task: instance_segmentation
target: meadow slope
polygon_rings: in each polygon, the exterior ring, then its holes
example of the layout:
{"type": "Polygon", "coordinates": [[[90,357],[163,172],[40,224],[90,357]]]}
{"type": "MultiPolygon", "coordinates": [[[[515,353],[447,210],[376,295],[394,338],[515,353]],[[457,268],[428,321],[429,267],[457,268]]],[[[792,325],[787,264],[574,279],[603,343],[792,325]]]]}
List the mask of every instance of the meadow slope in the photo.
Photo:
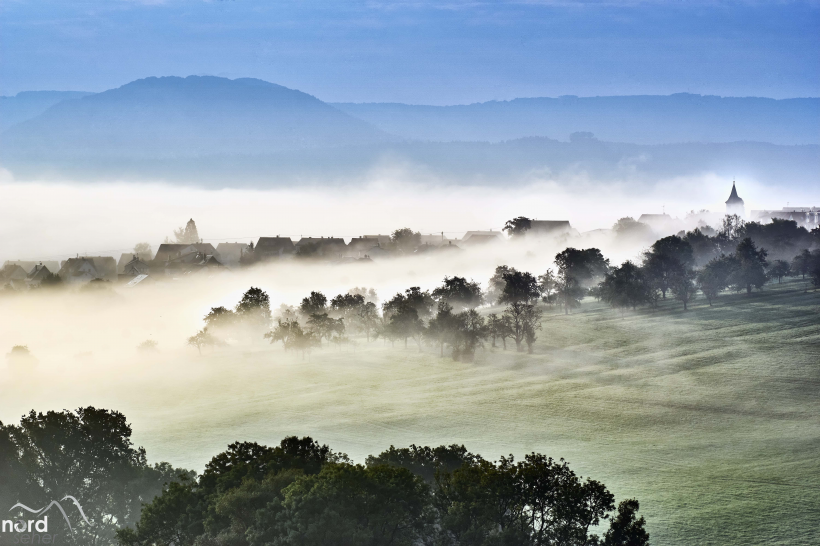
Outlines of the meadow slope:
{"type": "Polygon", "coordinates": [[[820,489],[820,292],[804,292],[805,282],[793,280],[751,295],[723,295],[712,308],[701,299],[685,314],[677,302],[665,301],[659,309],[620,314],[589,298],[572,316],[548,308],[533,356],[490,347],[478,352],[475,363],[460,363],[438,356],[437,350],[386,344],[382,341],[315,350],[308,360],[266,344],[207,351],[201,358],[190,348],[165,349],[154,359],[123,353],[122,358],[82,361],[83,354],[61,363],[40,362],[40,385],[28,388],[23,381],[2,380],[4,421],[32,407],[43,409],[93,404],[122,410],[134,425],[136,443],[147,448],[150,460],[164,460],[201,471],[209,458],[237,439],[274,444],[287,434],[310,435],[360,462],[391,445],[460,443],[488,458],[536,451],[567,459],[576,471],[604,482],[619,498],[638,497],[655,545],[808,544],[816,541],[820,489]],[[80,366],[96,370],[93,380],[74,372],[80,366]]]}

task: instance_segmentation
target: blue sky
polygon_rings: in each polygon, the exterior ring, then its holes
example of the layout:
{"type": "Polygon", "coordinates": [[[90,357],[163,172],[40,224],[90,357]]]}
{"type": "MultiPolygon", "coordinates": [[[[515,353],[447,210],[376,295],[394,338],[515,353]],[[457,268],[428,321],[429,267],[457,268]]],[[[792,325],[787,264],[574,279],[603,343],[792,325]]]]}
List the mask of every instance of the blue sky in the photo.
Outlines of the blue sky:
{"type": "Polygon", "coordinates": [[[204,74],[260,78],[304,91],[328,101],[454,104],[529,96],[656,94],[687,92],[729,96],[820,97],[820,2],[710,1],[506,1],[382,2],[352,1],[169,0],[161,1],[106,0],[3,0],[0,4],[0,94],[9,95],[24,90],[104,90],[147,76],[204,74]]]}

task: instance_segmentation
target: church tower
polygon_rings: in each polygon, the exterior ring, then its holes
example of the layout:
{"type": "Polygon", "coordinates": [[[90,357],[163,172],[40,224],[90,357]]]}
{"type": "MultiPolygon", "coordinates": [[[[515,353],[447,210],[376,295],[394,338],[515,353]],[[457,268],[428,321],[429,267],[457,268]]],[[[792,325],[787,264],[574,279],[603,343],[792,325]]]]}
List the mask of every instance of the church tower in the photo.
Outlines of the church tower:
{"type": "Polygon", "coordinates": [[[730,196],[726,202],[726,215],[739,215],[742,219],[745,215],[745,208],[743,199],[739,197],[735,185],[734,180],[730,196]]]}

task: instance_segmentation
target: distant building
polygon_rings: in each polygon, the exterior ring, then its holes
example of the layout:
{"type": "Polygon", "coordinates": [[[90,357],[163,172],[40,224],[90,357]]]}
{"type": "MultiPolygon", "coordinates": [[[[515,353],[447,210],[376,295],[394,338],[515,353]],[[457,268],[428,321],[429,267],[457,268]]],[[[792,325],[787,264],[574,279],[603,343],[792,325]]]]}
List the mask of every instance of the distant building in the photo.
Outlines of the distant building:
{"type": "Polygon", "coordinates": [[[4,262],[4,266],[9,265],[17,265],[21,267],[27,275],[36,266],[40,264],[45,265],[52,272],[59,270],[60,266],[59,262],[54,260],[50,261],[44,260],[34,261],[28,260],[8,260],[4,262]]]}
{"type": "Polygon", "coordinates": [[[526,237],[538,237],[549,236],[551,237],[565,235],[578,235],[578,232],[571,225],[569,221],[563,220],[530,220],[530,228],[526,232],[526,237]]]}
{"type": "Polygon", "coordinates": [[[804,227],[810,230],[820,226],[820,207],[812,206],[804,207],[785,207],[779,210],[751,210],[751,216],[752,220],[763,222],[770,221],[775,218],[795,221],[799,225],[804,227]]]}
{"type": "Polygon", "coordinates": [[[51,275],[51,273],[47,267],[41,263],[33,268],[26,278],[26,284],[33,286],[39,286],[43,280],[51,275]]]}
{"type": "MultiPolygon", "coordinates": [[[[92,258],[85,257],[77,257],[64,260],[58,274],[65,283],[84,283],[103,278],[103,274],[99,273],[92,258]]],[[[116,275],[116,261],[113,266],[116,275]]],[[[110,258],[113,263],[113,258],[110,258]]]]}
{"type": "Polygon", "coordinates": [[[342,238],[322,237],[318,238],[312,237],[302,237],[295,245],[297,254],[302,254],[329,257],[339,257],[344,256],[347,250],[347,246],[342,238]]]}
{"type": "Polygon", "coordinates": [[[681,221],[665,213],[660,214],[643,214],[639,217],[638,222],[649,226],[655,232],[663,234],[670,234],[679,231],[683,225],[681,221]]]}
{"type": "Polygon", "coordinates": [[[734,180],[732,188],[729,198],[726,202],[726,215],[737,215],[741,217],[745,217],[745,210],[744,201],[738,196],[734,180]]]}
{"type": "Polygon", "coordinates": [[[0,270],[0,290],[8,285],[15,289],[16,289],[24,285],[27,278],[27,274],[23,267],[14,263],[7,263],[0,270]]]}
{"type": "Polygon", "coordinates": [[[352,238],[348,245],[347,244],[346,256],[355,258],[364,257],[371,251],[371,249],[380,247],[380,242],[378,237],[367,237],[363,236],[361,237],[352,238]]]}
{"type": "Polygon", "coordinates": [[[292,240],[288,237],[283,237],[277,236],[275,237],[261,237],[254,248],[247,250],[253,250],[253,261],[265,261],[273,259],[280,259],[292,256],[296,252],[296,248],[292,240]]]}
{"type": "Polygon", "coordinates": [[[212,244],[208,243],[174,244],[170,243],[161,244],[154,258],[154,262],[166,262],[182,260],[189,256],[198,254],[205,255],[211,255],[216,256],[219,260],[220,256],[212,244]]]}
{"type": "Polygon", "coordinates": [[[121,275],[127,278],[131,278],[150,273],[150,265],[139,258],[136,254],[132,254],[132,259],[123,266],[121,275]]]}
{"type": "Polygon", "coordinates": [[[505,239],[502,233],[490,230],[491,231],[468,231],[460,241],[461,246],[470,246],[481,245],[491,243],[503,242],[505,239]]]}

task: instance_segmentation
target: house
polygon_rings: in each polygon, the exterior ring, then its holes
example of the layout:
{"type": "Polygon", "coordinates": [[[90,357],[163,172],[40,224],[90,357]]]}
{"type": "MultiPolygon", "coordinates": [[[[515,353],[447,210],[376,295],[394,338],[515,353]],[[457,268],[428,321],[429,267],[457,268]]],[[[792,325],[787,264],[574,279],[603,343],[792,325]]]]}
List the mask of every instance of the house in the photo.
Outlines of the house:
{"type": "Polygon", "coordinates": [[[142,260],[135,254],[133,254],[132,259],[123,266],[121,276],[129,279],[141,275],[148,274],[150,271],[150,265],[142,260]]]}
{"type": "Polygon", "coordinates": [[[338,257],[343,256],[347,250],[347,246],[342,238],[326,237],[317,238],[313,237],[302,237],[295,245],[297,255],[298,254],[309,256],[338,257]]]}
{"type": "Polygon", "coordinates": [[[280,259],[292,257],[296,252],[296,248],[292,240],[288,237],[281,237],[277,235],[276,237],[260,237],[255,247],[251,244],[249,250],[253,252],[253,261],[267,261],[273,259],[280,259]]]}
{"type": "Polygon", "coordinates": [[[16,289],[25,285],[27,274],[23,267],[14,263],[7,262],[0,271],[0,289],[9,286],[16,289]]]}
{"type": "Polygon", "coordinates": [[[820,207],[810,206],[803,207],[784,207],[779,210],[751,210],[751,218],[756,221],[767,222],[775,218],[795,221],[799,225],[809,230],[812,230],[820,225],[820,207]]]}
{"type": "Polygon", "coordinates": [[[47,267],[41,263],[35,266],[31,271],[26,278],[25,282],[30,286],[39,286],[44,279],[50,277],[51,273],[47,267]]]}
{"type": "Polygon", "coordinates": [[[362,235],[361,238],[366,239],[377,239],[380,245],[387,245],[393,241],[390,235],[375,234],[377,235],[362,235]]]}
{"type": "Polygon", "coordinates": [[[239,267],[243,253],[247,253],[250,247],[248,243],[231,243],[225,242],[217,244],[216,251],[221,258],[221,261],[225,266],[233,268],[239,267]]]}
{"type": "Polygon", "coordinates": [[[213,245],[209,243],[202,243],[180,244],[165,243],[161,244],[154,258],[153,262],[168,262],[183,259],[189,256],[199,253],[203,255],[214,255],[220,257],[213,245]]]}
{"type": "Polygon", "coordinates": [[[496,243],[506,241],[502,233],[490,230],[491,231],[468,231],[460,241],[461,246],[473,246],[491,243],[496,243]]]}
{"type": "Polygon", "coordinates": [[[665,213],[660,214],[643,214],[639,217],[638,222],[648,225],[653,231],[664,234],[671,234],[676,232],[683,228],[684,226],[681,221],[665,213]]]}
{"type": "Polygon", "coordinates": [[[462,249],[458,246],[452,243],[452,241],[449,241],[445,244],[432,244],[424,243],[418,247],[414,252],[414,254],[419,255],[425,254],[427,255],[438,254],[446,252],[461,251],[462,249]]]}
{"type": "Polygon", "coordinates": [[[563,220],[531,220],[529,229],[526,233],[526,237],[533,237],[577,235],[579,234],[571,225],[569,221],[563,220]]]}
{"type": "MultiPolygon", "coordinates": [[[[58,274],[65,283],[85,283],[95,279],[102,278],[102,275],[98,272],[93,260],[87,257],[77,257],[64,260],[58,274]]],[[[115,272],[116,270],[116,262],[115,264],[115,272]]]]}
{"type": "Polygon", "coordinates": [[[17,265],[21,267],[27,275],[36,266],[40,264],[44,265],[52,272],[59,270],[60,266],[59,262],[54,260],[50,261],[46,260],[38,261],[12,260],[8,260],[4,262],[4,266],[9,265],[17,265]]]}
{"type": "Polygon", "coordinates": [[[726,206],[726,214],[731,215],[735,214],[741,217],[741,218],[745,216],[745,210],[744,201],[739,196],[736,189],[735,182],[733,181],[732,189],[728,200],[725,202],[726,206]]]}
{"type": "Polygon", "coordinates": [[[378,237],[369,237],[363,236],[361,237],[352,238],[346,249],[346,255],[350,257],[362,257],[368,254],[370,250],[376,247],[380,247],[380,242],[378,237]]]}

